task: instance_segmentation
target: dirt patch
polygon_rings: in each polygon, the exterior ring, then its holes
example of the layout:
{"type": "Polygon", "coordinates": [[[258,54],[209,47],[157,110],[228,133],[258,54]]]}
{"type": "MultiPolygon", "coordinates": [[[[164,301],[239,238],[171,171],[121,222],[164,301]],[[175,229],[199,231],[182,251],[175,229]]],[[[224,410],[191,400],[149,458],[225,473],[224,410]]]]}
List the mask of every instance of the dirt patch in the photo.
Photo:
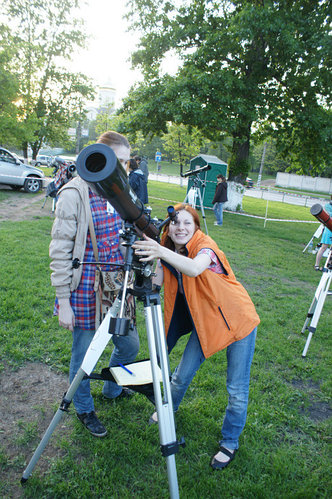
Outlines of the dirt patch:
{"type": "MultiPolygon", "coordinates": [[[[49,425],[62,399],[63,395],[68,388],[68,376],[53,371],[46,365],[39,363],[29,363],[15,372],[6,367],[0,378],[0,466],[0,479],[3,489],[0,493],[1,497],[15,498],[24,497],[24,492],[20,484],[22,474],[30,460],[45,431],[49,425]]],[[[71,419],[65,414],[55,431],[36,466],[39,472],[49,469],[49,458],[60,457],[65,454],[60,445],[59,440],[69,434],[72,429],[71,419]]]]}
{"type": "Polygon", "coordinates": [[[48,197],[45,205],[42,209],[45,199],[45,190],[36,194],[30,194],[23,191],[13,191],[8,187],[0,185],[0,192],[8,193],[8,198],[0,202],[0,221],[8,220],[19,221],[52,215],[52,198],[48,197]]]}
{"type": "Polygon", "coordinates": [[[295,388],[300,390],[306,393],[310,398],[310,404],[307,406],[302,406],[300,409],[300,413],[304,415],[310,419],[314,422],[321,422],[328,419],[332,416],[332,410],[329,403],[325,401],[319,399],[320,388],[319,384],[311,380],[304,380],[294,379],[290,382],[295,388]]]}

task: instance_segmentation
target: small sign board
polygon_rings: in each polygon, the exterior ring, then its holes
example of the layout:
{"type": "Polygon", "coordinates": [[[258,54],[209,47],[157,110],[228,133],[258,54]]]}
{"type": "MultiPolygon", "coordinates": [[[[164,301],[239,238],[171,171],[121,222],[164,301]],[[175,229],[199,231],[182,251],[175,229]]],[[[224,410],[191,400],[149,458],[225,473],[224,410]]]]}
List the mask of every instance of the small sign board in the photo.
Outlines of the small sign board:
{"type": "Polygon", "coordinates": [[[156,162],[160,162],[161,160],[161,152],[157,151],[155,154],[155,160],[156,162]]]}

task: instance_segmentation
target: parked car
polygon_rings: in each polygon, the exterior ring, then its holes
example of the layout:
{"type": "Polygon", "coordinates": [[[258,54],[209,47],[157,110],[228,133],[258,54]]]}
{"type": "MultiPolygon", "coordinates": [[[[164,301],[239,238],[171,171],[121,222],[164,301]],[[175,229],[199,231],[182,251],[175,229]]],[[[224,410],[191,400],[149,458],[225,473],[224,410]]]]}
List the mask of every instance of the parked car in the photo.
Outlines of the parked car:
{"type": "Polygon", "coordinates": [[[23,187],[26,192],[31,193],[36,193],[44,186],[45,180],[45,176],[41,169],[22,163],[17,156],[4,148],[0,148],[0,184],[9,185],[12,189],[17,190],[21,189],[23,187]]]}
{"type": "Polygon", "coordinates": [[[25,163],[25,159],[23,157],[19,157],[17,154],[12,152],[11,154],[22,163],[25,163]]]}
{"type": "Polygon", "coordinates": [[[53,158],[52,156],[44,155],[37,155],[37,156],[36,160],[31,160],[31,164],[37,167],[42,166],[49,166],[52,162],[53,158]]]}

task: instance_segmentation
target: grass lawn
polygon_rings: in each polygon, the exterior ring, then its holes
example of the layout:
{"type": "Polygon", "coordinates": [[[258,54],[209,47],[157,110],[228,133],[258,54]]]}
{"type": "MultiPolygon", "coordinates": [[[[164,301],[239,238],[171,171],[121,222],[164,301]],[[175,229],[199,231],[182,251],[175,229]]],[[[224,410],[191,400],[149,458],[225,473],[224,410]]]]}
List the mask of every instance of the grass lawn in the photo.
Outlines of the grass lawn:
{"type": "MultiPolygon", "coordinates": [[[[247,422],[240,440],[240,449],[233,463],[223,472],[214,472],[209,466],[210,458],[217,450],[227,398],[225,387],[226,360],[224,351],[216,354],[203,364],[193,381],[176,416],[177,436],[186,438],[186,447],[177,454],[176,460],[180,497],[188,499],[224,498],[328,498],[332,496],[330,443],[331,427],[331,333],[332,326],[331,297],[327,297],[318,326],[305,359],[301,356],[307,335],[300,334],[309,307],[322,274],[313,271],[314,255],[301,253],[317,226],[307,223],[270,222],[263,228],[263,220],[225,213],[223,228],[215,227],[213,211],[207,209],[206,218],[210,235],[226,254],[238,279],[247,289],[261,318],[253,364],[247,422]]],[[[48,447],[44,450],[45,462],[37,464],[31,477],[22,492],[22,497],[63,498],[168,498],[167,466],[159,450],[158,428],[147,424],[154,407],[144,396],[137,394],[130,400],[107,402],[101,396],[101,382],[95,381],[92,386],[97,413],[109,431],[106,439],[97,439],[90,436],[75,418],[72,406],[66,419],[70,431],[63,432],[60,427],[53,437],[61,450],[61,457],[48,454],[48,447]]],[[[4,222],[0,223],[1,287],[0,319],[1,323],[0,352],[0,372],[14,371],[30,362],[40,362],[55,372],[68,374],[71,342],[70,333],[58,327],[56,319],[52,317],[54,293],[50,285],[48,249],[53,218],[44,217],[22,222],[4,222]]],[[[21,439],[23,420],[12,427],[13,438],[18,440],[16,459],[10,459],[4,446],[0,450],[0,475],[3,479],[0,497],[10,497],[6,474],[14,470],[21,475],[42,436],[30,426],[21,439]]],[[[167,205],[185,199],[185,189],[174,185],[149,182],[149,192],[153,215],[164,218],[167,205]]],[[[313,221],[308,208],[269,202],[269,217],[313,221]]],[[[138,322],[141,344],[139,358],[146,358],[148,353],[142,304],[138,304],[138,322]]],[[[248,213],[265,216],[265,201],[244,197],[244,208],[248,213]]],[[[180,358],[186,338],[182,338],[170,356],[171,369],[175,367],[180,358]]],[[[107,365],[110,350],[108,345],[96,370],[107,365]]],[[[39,399],[29,400],[27,395],[27,412],[31,405],[43,411],[39,399]]],[[[64,393],[54,393],[55,411],[64,393]]]]}

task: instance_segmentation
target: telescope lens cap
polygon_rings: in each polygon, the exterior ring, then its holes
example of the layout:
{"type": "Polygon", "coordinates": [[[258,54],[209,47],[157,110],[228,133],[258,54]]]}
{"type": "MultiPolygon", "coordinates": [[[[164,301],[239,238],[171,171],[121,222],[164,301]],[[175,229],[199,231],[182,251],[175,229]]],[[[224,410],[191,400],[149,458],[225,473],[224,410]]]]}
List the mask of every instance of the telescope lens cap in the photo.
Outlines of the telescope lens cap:
{"type": "Polygon", "coordinates": [[[76,168],[80,177],[87,182],[99,182],[104,180],[112,174],[116,168],[117,162],[117,158],[113,150],[107,145],[98,143],[88,146],[81,151],[76,160],[76,168]]]}
{"type": "Polygon", "coordinates": [[[317,203],[315,204],[311,207],[310,211],[313,216],[316,216],[320,214],[323,209],[321,205],[317,203]]]}

